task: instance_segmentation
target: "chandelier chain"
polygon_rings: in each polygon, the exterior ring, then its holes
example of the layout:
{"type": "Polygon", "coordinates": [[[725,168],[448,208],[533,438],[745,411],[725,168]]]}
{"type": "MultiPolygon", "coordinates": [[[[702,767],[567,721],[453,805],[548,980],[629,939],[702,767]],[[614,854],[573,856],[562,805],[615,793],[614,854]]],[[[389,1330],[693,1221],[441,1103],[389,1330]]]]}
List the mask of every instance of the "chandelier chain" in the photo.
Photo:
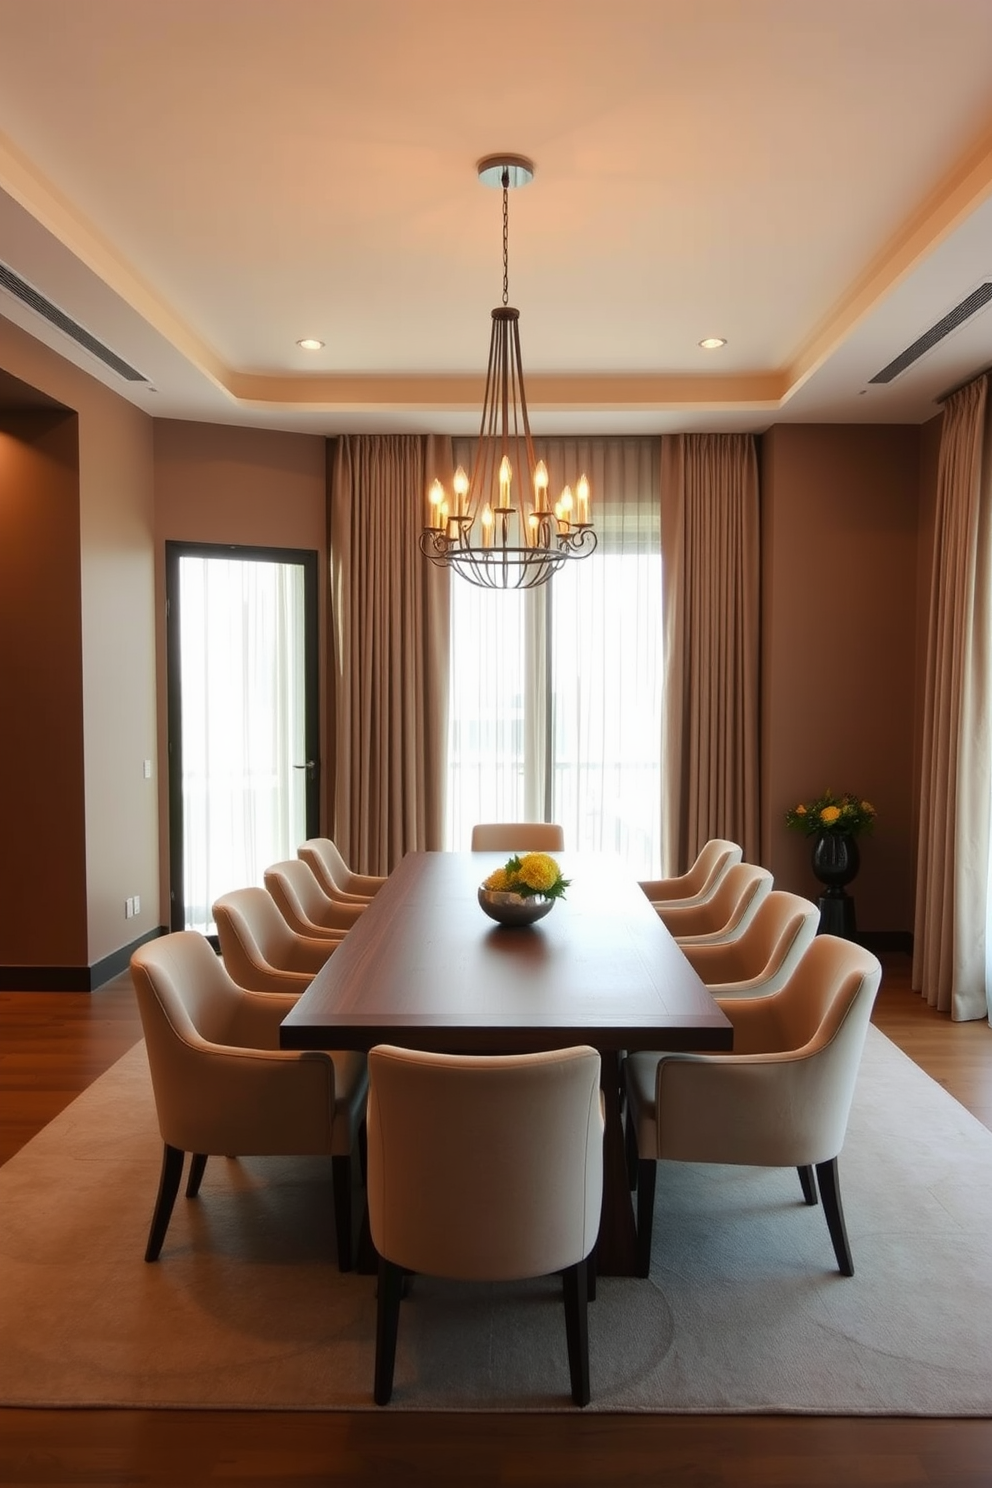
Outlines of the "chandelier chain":
{"type": "Polygon", "coordinates": [[[503,306],[508,306],[508,203],[509,171],[504,169],[502,180],[503,210],[503,273],[502,302],[503,306]]]}

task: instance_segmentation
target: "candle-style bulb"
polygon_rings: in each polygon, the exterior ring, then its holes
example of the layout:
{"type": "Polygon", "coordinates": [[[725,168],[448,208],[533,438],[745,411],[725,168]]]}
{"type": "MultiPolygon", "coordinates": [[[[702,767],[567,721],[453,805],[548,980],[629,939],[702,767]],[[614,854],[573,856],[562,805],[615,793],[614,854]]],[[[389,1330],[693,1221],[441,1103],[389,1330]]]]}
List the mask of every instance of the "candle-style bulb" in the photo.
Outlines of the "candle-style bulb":
{"type": "Polygon", "coordinates": [[[499,498],[501,507],[508,507],[510,503],[509,499],[510,487],[512,476],[512,468],[508,456],[503,455],[499,469],[499,498]]]}
{"type": "Polygon", "coordinates": [[[466,513],[465,498],[469,489],[469,479],[464,469],[459,465],[455,472],[453,479],[453,488],[455,496],[454,509],[455,515],[462,516],[466,513]]]}
{"type": "Polygon", "coordinates": [[[589,511],[590,497],[590,489],[588,480],[583,472],[578,482],[576,490],[577,500],[577,523],[582,526],[589,525],[590,521],[589,511]]]}
{"type": "Polygon", "coordinates": [[[539,460],[534,470],[535,504],[535,511],[544,512],[548,510],[547,499],[548,473],[545,461],[539,460]]]}
{"type": "Polygon", "coordinates": [[[436,529],[442,528],[444,524],[441,518],[441,509],[445,499],[444,489],[439,479],[435,479],[431,485],[428,492],[429,510],[429,526],[436,529]]]}

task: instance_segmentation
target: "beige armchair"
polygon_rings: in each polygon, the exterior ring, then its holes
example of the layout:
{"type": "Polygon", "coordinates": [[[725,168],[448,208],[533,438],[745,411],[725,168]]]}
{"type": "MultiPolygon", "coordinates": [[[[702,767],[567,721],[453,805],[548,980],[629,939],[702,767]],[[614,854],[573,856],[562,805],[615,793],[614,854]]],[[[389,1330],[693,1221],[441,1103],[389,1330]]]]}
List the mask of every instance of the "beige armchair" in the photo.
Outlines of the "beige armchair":
{"type": "Polygon", "coordinates": [[[368,1159],[368,1203],[371,1234],[380,1256],[374,1393],[377,1404],[386,1404],[391,1396],[403,1274],[421,1273],[465,1280],[509,1280],[563,1272],[567,1343],[573,1401],[582,1406],[590,1399],[587,1322],[590,1257],[598,1235],[602,1194],[603,1126],[599,1053],[587,1047],[509,1056],[449,1056],[380,1045],[369,1054],[368,1159]]]}
{"type": "Polygon", "coordinates": [[[655,905],[657,913],[681,946],[724,943],[738,939],[746,930],[762,901],[772,889],[773,877],[769,871],[759,866],[741,862],[730,867],[711,898],[697,904],[671,907],[663,903],[655,905]]]}
{"type": "Polygon", "coordinates": [[[238,986],[258,992],[291,992],[299,995],[309,984],[340,942],[326,937],[319,938],[300,935],[291,930],[266,888],[246,887],[222,895],[212,906],[225,968],[238,986]]]}
{"type": "Polygon", "coordinates": [[[805,1202],[815,1205],[817,1182],[838,1267],[845,1277],[854,1273],[840,1195],[838,1164],[870,1014],[880,981],[881,966],[875,957],[854,942],[821,935],[812,942],[789,981],[779,992],[766,997],[718,1000],[734,1027],[734,1052],[726,1055],[634,1053],[625,1062],[629,1154],[636,1155],[638,1272],[649,1274],[657,1162],[662,1159],[693,1162],[798,1168],[805,1202]]]}
{"type": "Polygon", "coordinates": [[[750,923],[737,940],[718,944],[680,942],[683,953],[712,994],[722,997],[766,996],[779,990],[791,976],[817,933],[820,915],[818,907],[809,900],[774,888],[760,903],[750,923]]]}
{"type": "Polygon", "coordinates": [[[366,1059],[363,1054],[283,1051],[278,1048],[279,1025],[296,1000],[292,995],[255,994],[236,986],[206,940],[195,932],[178,932],[147,943],[133,955],[130,965],[145,1037],[160,1132],[165,1145],[160,1183],[144,1260],[157,1261],[169,1225],[187,1151],[192,1154],[186,1197],[196,1198],[209,1155],[330,1155],[339,1266],[348,1271],[352,1265],[351,1157],[363,1118],[367,1091],[366,1059]]]}
{"type": "Polygon", "coordinates": [[[509,852],[540,851],[552,852],[564,850],[564,834],[561,825],[549,823],[528,822],[524,823],[483,823],[472,826],[471,851],[505,851],[509,852]]]}
{"type": "Polygon", "coordinates": [[[730,867],[742,860],[742,848],[727,839],[710,839],[702,848],[692,866],[682,875],[662,879],[641,881],[640,887],[653,904],[663,903],[670,907],[698,903],[711,898],[721,880],[730,867]]]}
{"type": "Polygon", "coordinates": [[[329,897],[349,901],[366,903],[374,896],[385,881],[385,876],[357,874],[350,869],[333,841],[328,838],[313,838],[303,843],[298,849],[298,856],[310,866],[324,891],[329,897]]]}
{"type": "Polygon", "coordinates": [[[324,893],[312,869],[305,860],[297,858],[273,864],[263,872],[264,884],[286,922],[295,933],[310,938],[340,940],[348,929],[360,918],[366,906],[358,903],[332,899],[324,893]]]}

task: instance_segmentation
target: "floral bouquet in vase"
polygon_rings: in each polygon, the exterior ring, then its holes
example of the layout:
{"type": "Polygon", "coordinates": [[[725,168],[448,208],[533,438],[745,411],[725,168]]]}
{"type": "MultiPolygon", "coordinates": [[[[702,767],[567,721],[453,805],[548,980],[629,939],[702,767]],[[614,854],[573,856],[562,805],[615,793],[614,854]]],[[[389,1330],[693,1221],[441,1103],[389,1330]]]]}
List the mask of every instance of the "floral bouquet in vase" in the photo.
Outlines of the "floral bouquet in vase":
{"type": "Polygon", "coordinates": [[[544,852],[530,852],[511,857],[504,866],[493,871],[484,881],[478,892],[479,902],[485,913],[501,924],[520,926],[534,923],[550,911],[556,899],[563,897],[570,881],[565,879],[556,860],[544,852]]]}

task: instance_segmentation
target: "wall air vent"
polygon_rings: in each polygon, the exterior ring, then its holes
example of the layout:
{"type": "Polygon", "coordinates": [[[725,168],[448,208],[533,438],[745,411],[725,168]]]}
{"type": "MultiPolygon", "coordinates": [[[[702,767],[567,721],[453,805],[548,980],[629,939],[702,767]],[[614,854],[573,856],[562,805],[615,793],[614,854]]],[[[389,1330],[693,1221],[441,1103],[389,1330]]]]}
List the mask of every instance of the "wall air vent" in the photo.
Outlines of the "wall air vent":
{"type": "Polygon", "coordinates": [[[984,282],[887,365],[870,379],[870,384],[886,384],[892,381],[927,352],[992,300],[992,282],[984,282]]]}
{"type": "Polygon", "coordinates": [[[148,378],[134,368],[103,344],[6,265],[0,262],[0,286],[24,304],[44,318],[126,380],[133,382],[149,382],[148,378]]]}

